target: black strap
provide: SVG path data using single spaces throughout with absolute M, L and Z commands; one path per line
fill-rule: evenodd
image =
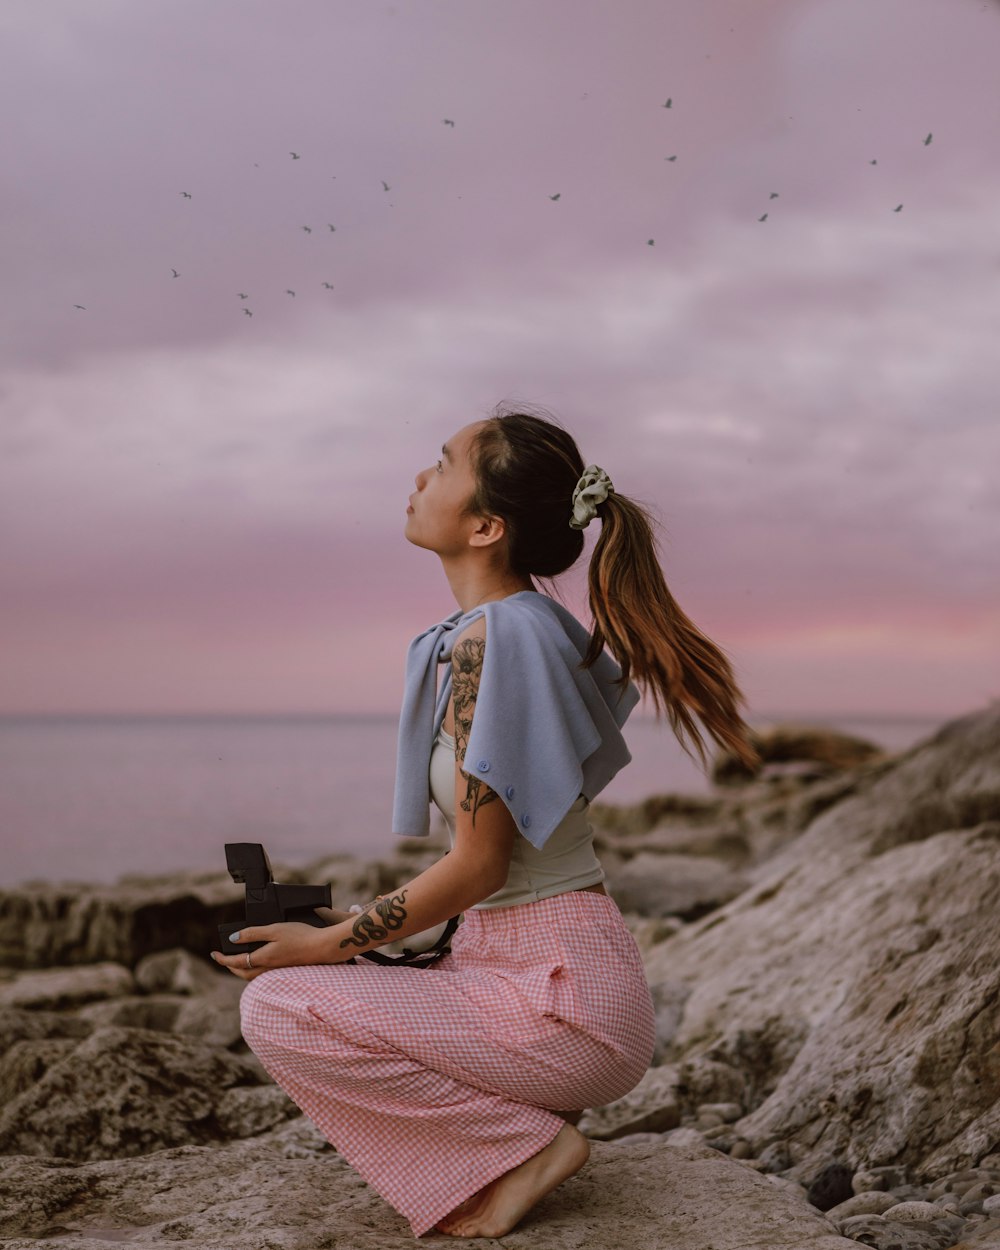
M 388 955 L 379 950 L 364 951 L 347 962 L 353 963 L 358 958 L 363 958 L 380 965 L 399 965 L 419 967 L 426 967 L 436 962 L 450 951 L 450 940 L 458 926 L 460 917 L 455 915 L 448 921 L 444 930 L 433 946 L 424 951 L 416 952 L 406 947 L 400 955 Z

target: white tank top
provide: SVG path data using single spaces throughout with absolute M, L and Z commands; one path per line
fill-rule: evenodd
M 589 804 L 582 793 L 540 850 L 519 834 L 515 839 L 507 882 L 500 890 L 474 906 L 478 908 L 507 907 L 534 901 L 601 882 L 606 878 L 593 848 L 593 830 L 587 818 Z M 442 724 L 431 753 L 429 779 L 431 798 L 446 820 L 450 842 L 454 847 L 455 827 L 455 739 L 445 731 Z

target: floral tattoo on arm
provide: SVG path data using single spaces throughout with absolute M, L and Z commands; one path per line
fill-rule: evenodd
M 465 772 L 462 768 L 471 731 L 475 705 L 478 694 L 485 650 L 485 638 L 469 637 L 454 647 L 452 654 L 452 687 L 455 710 L 455 725 L 456 757 L 461 772 L 467 781 L 466 794 L 460 804 L 463 810 L 471 812 L 474 828 L 476 812 L 484 805 L 498 798 L 497 793 L 478 778 Z
M 392 896 L 377 898 L 360 913 L 354 923 L 351 936 L 341 941 L 340 948 L 351 946 L 362 947 L 375 942 L 382 942 L 388 939 L 391 931 L 400 929 L 408 916 L 403 904 L 408 890 L 404 889 Z

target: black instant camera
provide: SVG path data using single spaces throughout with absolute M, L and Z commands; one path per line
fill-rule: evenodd
M 228 870 L 234 882 L 246 884 L 245 920 L 218 926 L 220 950 L 229 955 L 251 952 L 265 945 L 264 941 L 234 944 L 229 941 L 229 934 L 247 927 L 289 921 L 303 922 L 318 927 L 326 927 L 326 922 L 315 914 L 314 907 L 331 907 L 331 885 L 283 884 L 274 881 L 270 862 L 262 844 L 254 843 L 226 843 L 225 848 Z

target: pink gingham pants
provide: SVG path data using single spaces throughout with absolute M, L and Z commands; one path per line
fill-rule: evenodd
M 636 1086 L 651 1060 L 654 1043 L 654 1014 L 639 952 L 613 900 L 599 893 L 574 891 L 519 906 L 467 911 L 447 957 L 429 968 L 385 967 L 368 963 L 275 968 L 248 982 L 241 998 L 242 1035 L 270 1074 L 352 1166 L 388 1202 L 406 1218 L 418 1238 L 477 1190 L 548 1146 L 565 1122 L 556 1112 L 605 1105 Z

